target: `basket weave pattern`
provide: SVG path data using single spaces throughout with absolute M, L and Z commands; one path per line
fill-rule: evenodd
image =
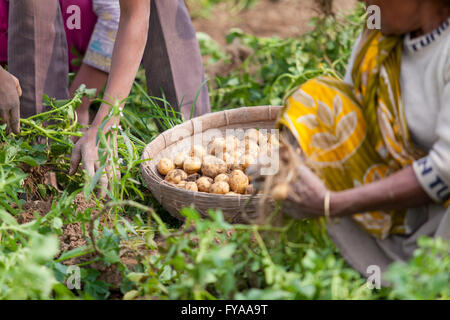
M 258 107 L 246 107 L 207 114 L 188 121 L 162 133 L 146 146 L 142 156 L 143 160 L 150 159 L 141 164 L 141 173 L 148 187 L 154 196 L 171 215 L 179 219 L 183 219 L 179 212 L 181 208 L 193 205 L 204 217 L 209 209 L 221 209 L 226 220 L 233 223 L 237 223 L 256 218 L 258 205 L 261 195 L 252 196 L 248 195 L 221 195 L 190 191 L 179 188 L 165 181 L 163 176 L 158 173 L 157 166 L 159 160 L 165 157 L 173 159 L 176 154 L 181 151 L 188 151 L 192 145 L 202 144 L 205 148 L 211 140 L 219 134 L 225 135 L 226 130 L 235 129 L 237 133 L 251 128 L 262 129 L 273 129 L 281 109 L 279 106 L 262 106 Z

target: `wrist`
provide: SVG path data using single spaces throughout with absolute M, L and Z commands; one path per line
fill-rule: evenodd
M 353 214 L 352 209 L 354 209 L 353 199 L 348 197 L 344 190 L 340 192 L 330 192 L 330 216 L 335 218 L 342 217 L 348 215 Z

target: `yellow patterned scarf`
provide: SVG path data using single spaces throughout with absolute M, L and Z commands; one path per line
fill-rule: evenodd
M 305 155 L 330 189 L 337 191 L 364 185 L 383 178 L 423 157 L 424 153 L 412 144 L 405 119 L 400 84 L 400 73 L 402 49 L 402 37 L 385 37 L 379 31 L 363 30 L 352 71 L 353 87 L 340 80 L 324 77 L 313 79 L 292 91 L 285 101 L 284 108 L 279 120 L 279 125 L 287 127 L 296 137 Z M 386 212 L 379 211 L 355 214 L 352 218 L 371 234 L 381 239 L 391 234 L 405 234 L 405 210 Z

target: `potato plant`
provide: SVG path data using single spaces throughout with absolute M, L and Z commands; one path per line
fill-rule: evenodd
M 210 219 L 202 219 L 193 208 L 184 208 L 181 213 L 186 219 L 184 224 L 171 217 L 152 196 L 145 186 L 139 172 L 143 147 L 158 135 L 156 123 L 167 130 L 184 120 L 173 108 L 159 109 L 156 99 L 147 95 L 141 69 L 123 112 L 118 104 L 112 105 L 110 117 L 118 116 L 122 111 L 121 125 L 113 128 L 107 135 L 98 132 L 100 168 L 92 180 L 81 170 L 74 176 L 68 176 L 70 156 L 73 145 L 71 137 L 83 135 L 73 113 L 83 97 L 94 93 L 82 87 L 70 101 L 47 101 L 49 111 L 22 121 L 20 135 L 6 135 L 4 126 L 0 126 L 0 299 L 106 299 L 110 298 L 205 299 L 372 299 L 449 298 L 449 279 L 448 242 L 423 238 L 414 258 L 405 265 L 396 263 L 387 273 L 393 287 L 376 291 L 367 289 L 365 279 L 347 265 L 327 235 L 325 220 L 299 221 L 286 220 L 280 225 L 231 225 L 225 222 L 220 211 L 209 211 Z M 268 104 L 280 104 L 286 90 L 315 76 L 325 74 L 342 77 L 353 43 L 360 29 L 363 13 L 359 10 L 344 19 L 340 17 L 313 21 L 315 29 L 297 39 L 255 38 L 233 29 L 227 38 L 230 42 L 237 38 L 255 51 L 239 69 L 227 76 L 209 80 L 211 99 L 214 110 Z M 104 191 L 108 197 L 100 197 L 96 185 L 108 163 L 113 164 L 110 170 L 112 187 Z M 202 53 L 218 58 L 227 56 L 209 38 L 201 38 Z M 73 267 L 79 268 L 80 287 L 72 287 L 68 285 Z M 58 182 L 57 188 L 45 182 L 46 172 L 55 172 Z M 197 188 L 207 190 L 215 181 L 206 178 Z M 37 201 L 38 206 L 28 212 L 27 222 L 23 222 L 25 208 Z M 77 235 L 79 244 L 68 248 L 66 242 Z M 44 202 L 49 205 L 45 213 L 38 211 Z M 67 234 L 69 228 L 77 228 L 78 235 Z M 178 170 L 181 160 L 173 164 Z

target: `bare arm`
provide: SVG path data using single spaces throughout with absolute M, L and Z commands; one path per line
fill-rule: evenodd
M 380 210 L 388 210 L 405 209 L 427 205 L 433 202 L 432 200 L 423 189 L 417 179 L 412 167 L 407 167 L 384 179 L 356 188 L 334 193 L 332 193 L 330 202 L 331 214 L 335 216 L 341 216 L 364 212 Z
M 75 92 L 80 86 L 80 85 L 85 84 L 87 88 L 94 88 L 97 90 L 97 94 L 103 89 L 108 78 L 108 73 L 102 71 L 87 64 L 83 63 L 74 80 L 70 88 L 70 95 L 73 96 Z M 83 97 L 81 106 L 77 110 L 78 122 L 83 125 L 89 125 L 89 107 L 92 100 L 88 97 Z
M 150 6 L 150 0 L 120 0 L 121 16 L 113 54 L 111 68 L 105 92 L 104 99 L 110 102 L 121 101 L 129 95 L 131 89 L 141 61 L 143 56 L 147 38 L 149 24 Z M 74 174 L 77 170 L 82 159 L 83 161 L 83 166 L 92 178 L 98 166 L 98 154 L 96 141 L 97 131 L 110 109 L 109 105 L 104 103 L 101 106 L 90 128 L 80 140 L 75 145 L 72 153 L 70 174 Z M 112 119 L 106 127 L 106 129 L 118 119 Z
M 121 101 L 129 95 L 143 55 L 146 43 L 149 24 L 150 4 L 150 0 L 120 0 L 121 10 L 121 15 L 118 32 L 114 48 L 111 69 L 105 92 L 105 100 L 112 102 L 119 100 Z M 102 104 L 92 125 L 94 128 L 98 128 L 101 124 L 103 120 L 109 112 L 110 106 Z
M 362 213 L 371 211 L 405 209 L 422 206 L 432 203 L 431 199 L 423 189 L 416 177 L 412 167 L 407 167 L 384 179 L 365 185 L 359 187 L 337 192 L 330 192 L 330 215 L 334 217 L 340 217 L 357 213 Z M 328 190 L 322 180 L 309 169 L 305 166 L 301 166 L 298 171 L 300 176 L 297 181 L 290 184 L 289 198 L 283 204 L 283 211 L 294 218 L 299 219 L 312 218 L 324 215 L 324 206 L 325 196 Z

